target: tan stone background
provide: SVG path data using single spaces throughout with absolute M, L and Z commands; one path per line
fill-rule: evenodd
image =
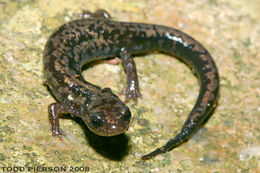
M 259 0 L 188 0 L 184 1 L 172 0 L 51 0 L 22 0 L 16 1 L 0 0 L 0 169 L 3 173 L 3 167 L 11 166 L 39 166 L 43 167 L 78 166 L 89 167 L 90 172 L 204 172 L 254 173 L 260 170 L 260 40 L 260 5 Z M 61 120 L 61 125 L 67 136 L 63 142 L 51 136 L 50 125 L 48 121 L 47 106 L 54 101 L 43 85 L 42 60 L 42 55 L 45 43 L 52 32 L 60 25 L 75 18 L 73 13 L 79 13 L 84 9 L 93 11 L 102 7 L 108 11 L 115 20 L 124 21 L 154 23 L 177 28 L 191 35 L 202 43 L 212 55 L 218 67 L 221 78 L 221 92 L 218 106 L 213 115 L 204 127 L 187 142 L 172 151 L 148 161 L 141 161 L 140 156 L 147 153 L 160 146 L 177 134 L 193 105 L 196 99 L 199 87 L 196 78 L 186 66 L 177 60 L 168 56 L 160 54 L 153 54 L 135 58 L 137 65 L 141 90 L 143 96 L 138 105 L 128 104 L 134 115 L 132 125 L 126 134 L 111 138 L 97 137 L 89 131 L 80 119 L 71 117 Z M 126 85 L 126 78 L 122 66 L 109 65 L 101 63 L 84 71 L 85 78 L 101 87 L 111 87 L 117 95 Z

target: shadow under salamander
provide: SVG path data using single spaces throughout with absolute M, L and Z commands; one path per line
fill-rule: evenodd
M 66 117 L 72 119 L 79 124 L 80 124 L 86 136 L 87 140 L 91 147 L 93 147 L 95 151 L 102 155 L 102 156 L 115 161 L 121 161 L 127 155 L 128 155 L 130 149 L 129 142 L 129 136 L 128 138 L 125 134 L 121 134 L 116 136 L 106 137 L 97 135 L 90 130 L 88 128 L 85 124 L 83 120 L 81 118 L 73 116 L 73 118 L 70 114 L 66 114 Z

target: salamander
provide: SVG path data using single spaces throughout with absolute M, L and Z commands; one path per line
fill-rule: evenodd
M 163 146 L 141 157 L 145 160 L 173 149 L 188 140 L 198 129 L 209 116 L 216 104 L 219 91 L 219 77 L 218 70 L 214 61 L 210 54 L 200 43 L 190 36 L 176 29 L 170 27 L 152 24 L 124 22 L 119 22 L 112 20 L 109 14 L 104 10 L 98 10 L 93 13 L 86 11 L 84 17 L 67 23 L 58 28 L 50 37 L 46 44 L 43 57 L 44 74 L 47 85 L 55 98 L 56 102 L 49 105 L 48 110 L 52 128 L 52 135 L 62 138 L 64 134 L 59 125 L 59 114 L 69 113 L 82 118 L 87 127 L 96 134 L 102 136 L 111 136 L 123 133 L 128 129 L 131 119 L 131 112 L 125 104 L 130 100 L 137 102 L 137 98 L 141 96 L 139 86 L 135 63 L 132 57 L 137 54 L 152 52 L 156 51 L 170 55 L 177 58 L 189 66 L 195 73 L 198 78 L 200 85 L 200 89 L 198 97 L 194 106 L 183 125 L 182 129 L 175 137 L 171 139 Z M 124 91 L 125 101 L 121 101 L 109 88 L 101 88 L 86 81 L 82 75 L 82 66 L 93 61 L 100 60 L 105 60 L 114 57 L 119 57 L 127 74 L 127 86 Z

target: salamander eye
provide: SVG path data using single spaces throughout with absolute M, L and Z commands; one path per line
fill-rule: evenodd
M 90 122 L 93 127 L 97 128 L 101 126 L 102 124 L 102 120 L 99 115 L 96 114 L 92 114 L 90 118 Z
M 126 110 L 125 108 L 123 115 L 124 113 L 123 119 L 126 121 L 130 121 L 131 117 L 131 113 L 128 107 L 126 107 Z

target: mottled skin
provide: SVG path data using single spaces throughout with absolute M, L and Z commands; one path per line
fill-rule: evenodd
M 112 136 L 122 133 L 128 129 L 131 117 L 131 113 L 128 108 L 117 96 L 113 94 L 109 88 L 102 89 L 99 87 L 89 83 L 82 77 L 81 69 L 84 64 L 97 60 L 101 60 L 116 57 L 121 58 L 128 77 L 128 85 L 124 92 L 127 102 L 131 99 L 137 102 L 137 99 L 140 95 L 136 67 L 131 55 L 148 52 L 157 51 L 171 55 L 178 58 L 190 66 L 196 74 L 200 82 L 200 90 L 198 98 L 181 131 L 175 138 L 169 140 L 165 145 L 142 157 L 142 159 L 148 159 L 171 150 L 190 138 L 193 133 L 197 130 L 208 116 L 214 107 L 218 96 L 219 84 L 219 77 L 217 68 L 211 56 L 208 52 L 201 44 L 191 37 L 180 31 L 169 27 L 151 24 L 120 22 L 109 20 L 109 14 L 102 10 L 99 10 L 94 13 L 86 12 L 87 19 L 76 20 L 65 24 L 52 34 L 46 45 L 44 53 L 44 71 L 47 84 L 58 102 L 49 105 L 49 114 L 51 121 L 53 135 L 62 138 L 62 131 L 59 125 L 59 114 L 64 113 L 70 113 L 82 118 L 87 126 L 95 133 L 102 136 Z

